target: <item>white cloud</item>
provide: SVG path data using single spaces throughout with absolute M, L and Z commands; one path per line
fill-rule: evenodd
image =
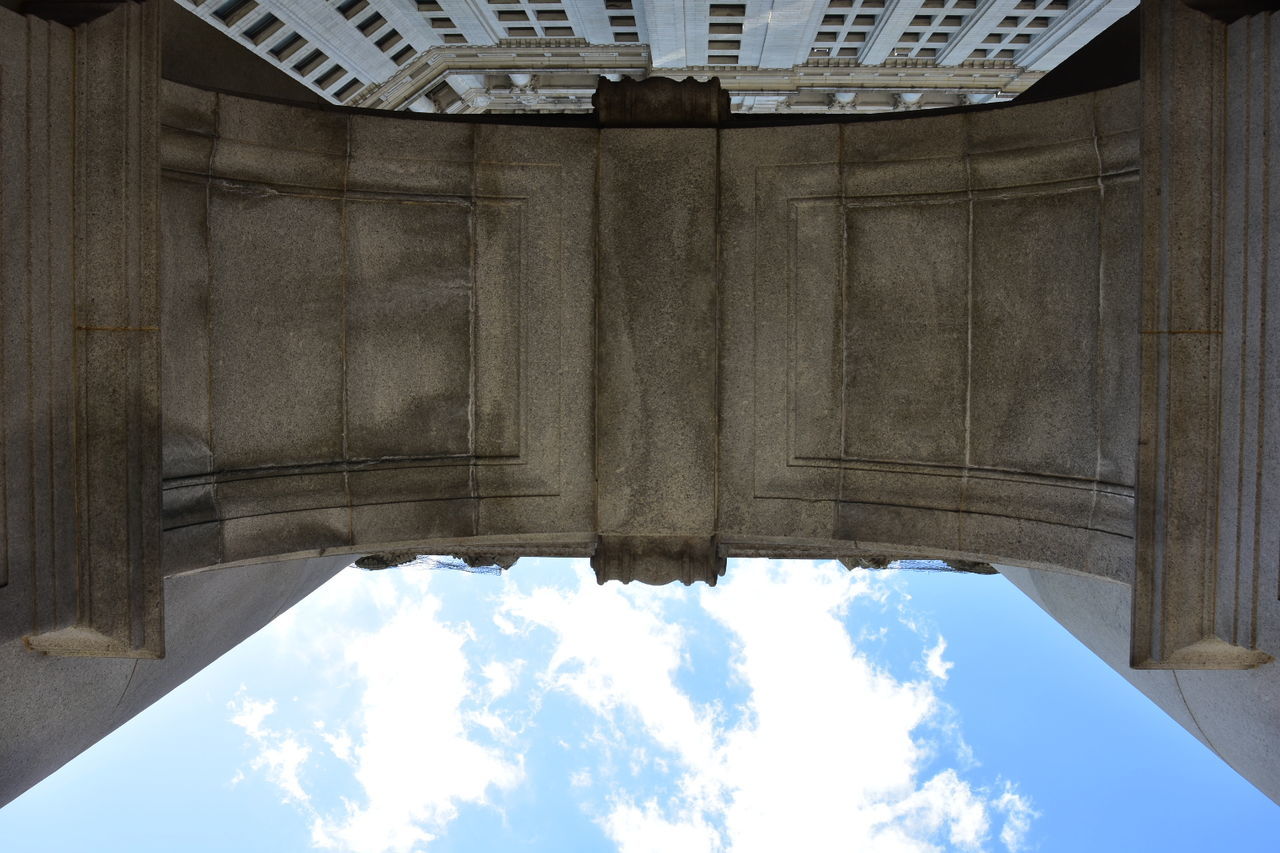
M 1005 790 L 994 804 L 996 809 L 1005 814 L 1005 821 L 1000 833 L 1000 840 L 1011 853 L 1018 853 L 1026 848 L 1026 838 L 1030 831 L 1031 822 L 1040 815 L 1032 807 L 1027 799 L 1014 791 L 1011 785 L 1006 784 Z
M 411 581 L 349 571 L 324 588 L 318 605 L 278 630 L 276 639 L 307 665 L 357 689 L 354 710 L 295 732 L 283 724 L 275 701 L 238 694 L 231 715 L 256 748 L 251 763 L 308 817 L 314 847 L 375 853 L 428 851 L 465 804 L 483 804 L 524 781 L 530 721 L 547 690 L 573 696 L 587 713 L 573 743 L 561 742 L 579 768 L 562 781 L 621 852 L 692 853 L 851 849 L 879 852 L 985 849 L 996 842 L 1014 853 L 1024 849 L 1036 812 L 1010 783 L 995 791 L 960 776 L 977 767 L 960 734 L 958 716 L 939 697 L 953 670 L 944 638 L 922 627 L 889 573 L 848 573 L 837 565 L 740 561 L 717 588 L 598 585 L 585 563 L 578 564 L 576 586 L 522 591 L 508 581 L 491 622 L 448 624 L 424 571 Z M 698 604 L 728 639 L 729 686 L 746 696 L 739 708 L 683 689 L 695 646 L 713 635 L 684 618 Z M 850 631 L 845 621 L 855 604 L 879 610 L 909 629 L 914 677 L 898 678 L 868 652 L 885 640 L 884 628 Z M 308 763 L 338 759 L 357 791 L 338 806 L 307 785 L 320 777 Z M 478 651 L 496 636 L 522 656 L 480 661 Z M 376 608 L 380 623 L 373 628 L 344 627 L 346 616 Z M 554 640 L 549 655 L 535 658 L 535 631 Z M 538 687 L 527 697 L 520 692 L 533 679 Z M 526 708 L 513 717 L 512 700 Z
M 231 722 L 244 730 L 247 736 L 255 742 L 257 752 L 250 765 L 252 769 L 262 771 L 268 780 L 275 784 L 284 795 L 284 801 L 306 806 L 310 799 L 300 780 L 300 772 L 311 752 L 310 748 L 302 743 L 290 731 L 280 731 L 264 725 L 266 718 L 275 713 L 276 705 L 275 700 L 259 701 L 245 695 L 242 689 L 229 705 L 233 712 Z M 243 777 L 243 773 L 238 773 L 237 784 Z
M 927 651 L 925 658 L 925 666 L 930 675 L 944 682 L 947 678 L 954 663 L 943 660 L 942 656 L 946 648 L 945 638 L 939 637 L 937 643 Z
M 439 618 L 440 600 L 427 592 L 427 581 L 415 577 L 413 595 L 397 597 L 393 580 L 349 572 L 337 578 L 337 592 L 325 587 L 325 599 L 309 609 L 315 624 L 291 624 L 282 642 L 311 644 L 311 655 L 324 671 L 342 670 L 357 687 L 356 710 L 346 725 L 331 733 L 318 724 L 310 735 L 324 741 L 335 757 L 349 765 L 363 795 L 335 812 L 314 807 L 299 775 L 312 750 L 295 735 L 267 730 L 262 721 L 276 710 L 274 701 L 242 698 L 233 717 L 259 747 L 251 766 L 260 770 L 309 816 L 314 847 L 375 853 L 421 851 L 456 816 L 461 803 L 485 803 L 490 787 L 511 788 L 523 778 L 522 762 L 472 738 L 476 722 L 491 730 L 504 730 L 503 720 L 487 709 L 465 707 L 477 691 L 464 647 L 472 633 L 469 626 L 451 627 Z M 347 611 L 364 595 L 387 617 L 381 627 L 365 632 L 333 627 L 334 611 Z
M 243 695 L 244 687 L 242 686 L 241 691 L 229 705 L 234 712 L 231 722 L 243 729 L 248 736 L 256 740 L 263 738 L 265 734 L 262 725 L 266 718 L 277 710 L 275 700 L 259 701 Z
M 574 591 L 543 590 L 507 596 L 502 613 L 514 621 L 548 628 L 556 634 L 556 650 L 544 674 L 548 686 L 574 694 L 612 729 L 614 741 L 628 736 L 632 722 L 661 749 L 648 762 L 657 768 L 665 752 L 675 759 L 677 794 L 664 804 L 651 798 L 640 803 L 615 789 L 600 824 L 622 851 L 658 849 L 755 851 L 804 850 L 928 851 L 944 843 L 960 849 L 978 849 L 989 839 L 993 815 L 1006 814 L 1001 840 L 1013 851 L 1022 841 L 1034 815 L 1017 794 L 994 796 L 947 769 L 926 778 L 924 770 L 938 748 L 919 733 L 946 709 L 935 692 L 951 670 L 942 637 L 922 655 L 929 678 L 900 681 L 855 646 L 842 620 L 856 598 L 885 602 L 885 585 L 864 575 L 850 576 L 832 563 L 814 566 L 740 560 L 720 586 L 688 593 L 734 637 L 733 673 L 749 692 L 745 719 L 731 726 L 710 707 L 695 703 L 676 683 L 689 639 L 681 625 L 665 616 L 662 604 L 672 600 L 671 590 L 609 584 L 600 589 L 584 568 Z M 636 742 L 614 743 L 635 756 Z
M 322 730 L 318 733 L 329 747 L 334 756 L 343 763 L 351 764 L 355 761 L 353 740 L 347 730 L 343 729 L 336 733 L 323 732 L 323 723 L 317 723 L 317 728 Z
M 514 688 L 518 674 L 523 665 L 523 661 L 516 661 L 508 663 L 497 661 L 492 661 L 482 666 L 481 671 L 487 682 L 486 686 L 490 699 L 498 699 L 507 694 Z
M 651 800 L 639 807 L 627 801 L 617 803 L 602 823 L 607 835 L 618 845 L 619 853 L 708 853 L 720 849 L 720 837 L 716 830 L 697 814 L 686 815 L 683 820 L 671 821 L 664 816 L 655 801 Z

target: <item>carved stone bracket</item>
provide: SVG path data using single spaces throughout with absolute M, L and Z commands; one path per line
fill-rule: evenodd
M 730 118 L 730 100 L 728 92 L 722 89 L 718 77 L 699 82 L 691 77 L 680 81 L 663 77 L 651 77 L 640 81 L 629 79 L 613 81 L 601 76 L 592 99 L 600 125 L 606 127 L 718 127 Z
M 697 581 L 704 581 L 713 587 L 726 570 L 726 559 L 718 555 L 712 538 L 672 536 L 602 535 L 590 562 L 600 585 L 612 579 L 628 583 L 636 581 L 652 585 L 663 585 L 677 580 L 688 586 Z

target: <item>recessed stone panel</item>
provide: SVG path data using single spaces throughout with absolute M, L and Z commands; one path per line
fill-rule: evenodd
M 844 360 L 845 402 L 844 455 L 849 458 L 960 465 L 964 464 L 967 351 L 968 205 L 962 202 L 851 206 L 847 213 L 847 268 Z
M 378 202 L 348 201 L 345 214 L 347 254 L 346 359 L 347 454 L 352 460 L 463 454 L 469 452 L 471 351 L 471 207 L 460 203 Z
M 1099 199 L 1096 187 L 1088 190 L 977 199 L 974 203 L 972 289 L 972 362 L 969 464 L 979 467 L 1093 479 L 1097 465 L 1098 283 L 1100 258 L 1098 236 Z
M 844 375 L 844 299 L 840 283 L 843 269 L 842 210 L 837 199 L 799 199 L 791 203 L 792 280 L 789 285 L 790 310 L 786 319 L 790 341 L 789 385 L 790 457 L 834 460 L 841 456 L 842 387 Z
M 255 191 L 239 187 L 213 186 L 210 191 L 211 269 L 210 320 L 211 362 L 209 374 L 213 416 L 213 448 L 217 469 L 224 470 L 329 461 L 341 458 L 343 447 L 343 229 L 341 204 L 338 200 Z
M 1097 477 L 1104 482 L 1132 485 L 1136 482 L 1135 462 L 1139 423 L 1138 399 L 1140 380 L 1139 361 L 1142 289 L 1140 267 L 1140 195 L 1137 174 L 1104 181 L 1102 200 L 1102 256 L 1099 329 L 1099 455 Z
M 163 470 L 165 478 L 210 472 L 213 460 L 210 443 L 208 314 L 209 272 L 206 186 L 173 178 L 165 180 L 160 202 L 166 230 L 160 245 L 160 279 L 162 291 L 161 343 L 163 348 L 161 400 L 163 408 Z

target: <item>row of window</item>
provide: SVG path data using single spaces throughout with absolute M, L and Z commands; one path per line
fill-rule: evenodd
M 605 0 L 605 8 L 608 15 L 614 43 L 638 43 L 640 39 L 637 22 L 633 7 L 632 0 Z
M 341 102 L 361 88 L 362 82 L 355 76 L 348 77 L 349 71 L 335 61 L 327 66 L 328 56 L 316 48 L 302 55 L 309 42 L 298 33 L 291 30 L 280 35 L 285 29 L 283 21 L 271 12 L 264 12 L 253 20 L 248 20 L 259 7 L 257 0 L 224 0 L 212 11 L 212 18 L 230 31 L 244 22 L 249 21 L 238 33 L 239 38 L 258 48 L 276 38 L 268 51 L 271 57 L 284 64 L 301 54 L 291 67 L 299 77 L 320 92 L 330 92 L 333 97 Z M 206 0 L 187 0 L 194 7 L 200 7 Z M 341 86 L 334 87 L 345 79 Z
M 740 60 L 741 39 L 746 13 L 746 5 L 738 3 L 711 2 L 709 6 L 708 41 L 708 65 L 737 65 Z
M 977 8 L 977 0 L 924 0 L 920 14 L 915 14 L 889 52 L 891 58 L 936 59 L 942 52 L 943 47 L 957 35 Z M 812 58 L 836 57 L 858 58 L 884 10 L 884 0 L 830 0 L 810 50 Z M 1021 47 L 1030 43 L 1036 33 L 1050 27 L 1058 15 L 1068 9 L 1071 0 L 1020 0 L 1014 10 L 1034 14 L 1006 15 L 996 25 L 996 31 L 983 36 L 982 44 L 1000 46 L 978 48 L 971 51 L 965 60 L 1013 60 Z
M 523 6 L 520 0 L 489 0 L 490 4 L 496 6 L 517 6 L 511 9 L 495 9 L 493 14 L 508 38 L 546 37 L 551 38 L 573 38 L 577 35 L 569 22 L 568 13 L 558 7 L 560 0 L 532 0 L 540 6 L 551 6 L 552 8 L 534 8 Z M 436 30 L 452 30 L 440 34 L 442 41 L 447 44 L 466 42 L 466 38 L 446 14 L 437 0 L 418 0 L 417 9 L 426 15 L 430 26 Z
M 378 12 L 374 11 L 358 20 L 356 28 L 362 35 L 374 41 L 375 46 L 384 53 L 396 52 L 390 56 L 395 65 L 402 65 L 410 59 L 414 53 L 412 46 L 403 43 L 403 36 L 396 30 L 388 25 L 385 18 Z M 336 8 L 339 14 L 348 20 L 356 19 L 368 10 L 368 0 L 343 0 Z

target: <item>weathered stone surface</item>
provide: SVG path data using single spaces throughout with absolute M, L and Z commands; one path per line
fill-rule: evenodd
M 1229 27 L 1177 3 L 1147 5 L 1144 20 L 1142 389 L 1137 568 L 1134 592 L 1133 665 L 1185 669 L 1258 666 L 1280 650 L 1280 541 L 1273 520 L 1280 505 L 1280 448 L 1271 425 L 1280 415 L 1275 301 L 1280 280 L 1280 218 L 1267 201 L 1280 176 L 1272 167 L 1280 148 L 1276 125 L 1280 16 L 1270 13 L 1242 18 Z
M 26 633 L 30 647 L 54 653 L 149 657 L 161 654 L 160 513 L 155 497 L 160 481 L 159 293 L 157 264 L 158 178 L 158 48 L 155 8 L 127 4 L 73 32 L 60 25 L 0 10 L 0 151 L 0 217 L 6 242 L 0 278 L 0 315 L 4 344 L 0 357 L 5 403 L 2 428 L 5 520 L 0 541 L 0 595 L 5 638 Z
M 924 555 L 960 567 L 1005 563 L 1125 588 L 1134 579 L 1134 517 L 1143 518 L 1134 635 L 1186 651 L 1139 654 L 1151 665 L 1241 665 L 1278 646 L 1275 510 L 1280 452 L 1265 417 L 1275 408 L 1272 311 L 1275 176 L 1261 166 L 1275 142 L 1276 88 L 1258 69 L 1276 55 L 1271 18 L 1245 19 L 1230 30 L 1174 30 L 1174 50 L 1227 51 L 1225 123 L 1189 121 L 1168 137 L 1171 160 L 1138 190 L 1138 86 L 1027 106 L 806 127 L 625 129 L 507 127 L 302 108 L 157 84 L 145 7 L 128 7 L 73 38 L 55 26 L 0 12 L 0 219 L 15 239 L 0 258 L 4 455 L 0 652 L 21 675 L 86 698 L 94 734 L 116 725 L 95 691 L 133 666 L 16 657 L 18 637 L 37 631 L 36 646 L 81 654 L 156 654 L 161 570 L 177 583 L 286 559 L 408 553 L 593 556 L 600 580 L 716 582 L 729 555 L 828 558 Z M 1276 670 L 1265 668 L 1207 707 L 1227 737 Z M 1201 175 L 1204 127 L 1224 127 L 1222 170 Z M 1156 74 L 1143 136 L 1174 99 Z M 151 667 L 157 696 L 187 670 Z M 57 723 L 31 723 L 36 741 L 65 739 Z M 1191 89 L 1180 109 L 1204 111 L 1213 99 Z M 171 653 L 195 629 L 177 614 Z M 77 61 L 108 76 L 72 75 Z

